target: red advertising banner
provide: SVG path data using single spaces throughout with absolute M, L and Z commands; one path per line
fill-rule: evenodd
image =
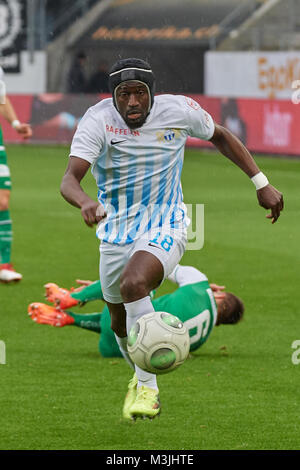
M 215 121 L 227 128 L 241 140 L 251 152 L 286 155 L 296 155 L 300 156 L 300 141 L 299 137 L 300 121 L 300 107 L 291 101 L 279 100 L 255 99 L 215 98 L 211 98 L 198 96 L 197 100 L 213 117 Z M 197 139 L 189 139 L 188 144 L 195 146 L 207 146 L 211 144 L 205 142 L 201 142 Z
M 33 141 L 53 143 L 61 143 L 70 144 L 74 133 L 80 120 L 88 108 L 94 105 L 102 99 L 99 95 L 75 94 L 74 95 L 64 94 L 44 94 L 33 96 L 30 122 L 33 129 Z
M 226 127 L 239 137 L 250 151 L 269 154 L 292 155 L 300 155 L 300 141 L 299 137 L 300 121 L 300 108 L 290 101 L 258 99 L 236 99 L 208 97 L 200 95 L 191 95 L 204 109 L 210 113 L 216 122 Z M 33 128 L 33 135 L 31 142 L 43 143 L 70 144 L 71 140 L 79 121 L 87 109 L 109 95 L 82 95 L 45 94 L 41 95 L 19 95 L 9 96 L 17 112 L 18 118 L 24 122 L 30 122 Z M 1 124 L 3 128 L 5 142 L 21 142 L 22 140 L 16 132 L 2 117 Z M 194 138 L 188 138 L 187 146 L 212 148 L 211 143 Z
M 238 108 L 240 119 L 245 122 L 247 135 L 246 141 L 246 145 L 249 150 L 260 152 L 260 153 L 300 155 L 300 141 L 299 137 L 300 121 L 300 109 L 298 105 L 294 104 L 290 101 L 238 99 Z

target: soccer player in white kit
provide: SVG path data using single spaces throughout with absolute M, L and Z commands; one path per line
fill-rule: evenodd
M 161 412 L 156 376 L 140 369 L 131 361 L 127 351 L 127 333 L 139 317 L 154 310 L 149 295 L 173 270 L 184 253 L 187 237 L 186 233 L 188 224 L 180 180 L 186 139 L 191 136 L 210 141 L 227 157 L 240 167 L 252 180 L 256 187 L 259 204 L 272 211 L 268 216 L 274 224 L 283 208 L 282 194 L 270 185 L 243 144 L 228 130 L 216 124 L 208 113 L 189 97 L 166 94 L 154 97 L 154 76 L 149 64 L 143 60 L 131 58 L 118 61 L 110 70 L 110 86 L 113 98 L 105 99 L 88 109 L 81 121 L 73 138 L 68 166 L 61 185 L 61 193 L 68 202 L 79 208 L 87 225 L 98 224 L 97 235 L 101 241 L 100 250 L 100 277 L 104 296 L 111 314 L 111 325 L 120 348 L 126 360 L 136 371 L 129 384 L 122 415 L 126 418 L 146 417 L 153 418 Z M 98 187 L 98 202 L 93 201 L 81 188 L 80 183 L 90 166 Z

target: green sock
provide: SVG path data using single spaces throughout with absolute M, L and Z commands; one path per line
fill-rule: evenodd
M 0 211 L 0 264 L 5 263 L 10 263 L 11 254 L 12 234 L 12 222 L 10 218 L 10 213 L 7 209 L 7 211 Z
M 95 300 L 104 300 L 100 282 L 99 280 L 94 282 L 80 291 L 71 293 L 71 297 L 79 301 L 80 302 L 84 303 Z
M 76 326 L 99 333 L 101 332 L 100 322 L 101 318 L 101 313 L 83 314 L 76 314 L 70 311 L 66 311 L 67 314 L 74 318 L 75 321 L 74 326 Z

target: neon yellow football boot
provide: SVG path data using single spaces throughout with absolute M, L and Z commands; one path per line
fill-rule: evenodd
M 159 394 L 158 390 L 152 389 L 146 386 L 142 386 L 137 389 L 137 394 L 136 399 L 131 408 L 130 407 L 130 412 L 132 419 L 141 418 L 148 418 L 152 419 L 159 415 L 161 411 L 160 404 Z
M 137 384 L 138 382 L 136 374 L 134 374 L 132 379 L 129 381 L 128 388 L 128 392 L 127 392 L 123 407 L 123 417 L 128 420 L 132 419 L 132 417 L 130 411 L 131 406 L 132 406 L 136 399 L 137 393 Z

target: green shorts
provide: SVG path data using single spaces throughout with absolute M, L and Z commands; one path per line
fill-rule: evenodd
M 3 142 L 2 130 L 0 127 L 0 189 L 3 189 L 10 190 L 12 185 L 11 183 L 10 172 L 9 168 L 7 164 L 7 156 L 5 150 L 5 148 Z

